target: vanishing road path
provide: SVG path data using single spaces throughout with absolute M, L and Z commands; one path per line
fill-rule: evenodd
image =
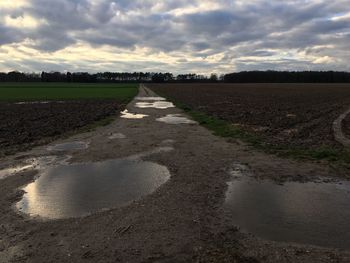
M 331 250 L 286 244 L 279 244 L 262 240 L 242 233 L 226 218 L 223 206 L 231 169 L 239 163 L 245 163 L 256 177 L 282 180 L 293 180 L 295 175 L 313 179 L 314 175 L 327 176 L 329 172 L 322 167 L 280 159 L 259 153 L 239 142 L 231 142 L 215 136 L 210 132 L 196 123 L 171 124 L 156 120 L 170 114 L 174 117 L 187 117 L 181 110 L 163 102 L 158 103 L 159 108 L 149 107 L 153 97 L 159 96 L 142 85 L 139 94 L 127 107 L 128 113 L 148 115 L 143 118 L 119 118 L 111 124 L 88 133 L 80 134 L 56 143 L 71 141 L 83 141 L 89 143 L 89 147 L 83 150 L 54 153 L 58 155 L 71 155 L 69 162 L 92 162 L 136 156 L 141 160 L 154 162 L 167 167 L 171 174 L 171 178 L 151 194 L 124 206 L 78 218 L 54 220 L 34 219 L 15 211 L 13 206 L 24 193 L 16 191 L 33 180 L 34 173 L 30 171 L 8 177 L 0 181 L 0 262 L 261 262 L 329 262 L 329 256 L 345 262 L 349 259 L 346 254 Z M 14 164 L 26 158 L 50 155 L 46 147 L 38 147 L 26 153 L 20 153 L 2 160 L 3 164 Z M 90 202 L 88 193 L 85 202 Z

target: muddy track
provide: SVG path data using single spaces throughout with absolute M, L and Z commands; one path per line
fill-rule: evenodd
M 267 178 L 278 181 L 303 180 L 317 180 L 327 178 L 335 178 L 334 172 L 325 166 L 311 163 L 303 163 L 282 159 L 256 152 L 238 141 L 230 142 L 214 136 L 207 130 L 197 124 L 188 124 L 174 125 L 155 120 L 168 114 L 184 114 L 181 110 L 174 108 L 163 109 L 145 108 L 136 108 L 136 99 L 126 106 L 130 113 L 138 113 L 150 116 L 142 119 L 126 119 L 120 118 L 108 126 L 99 128 L 93 132 L 77 135 L 66 140 L 71 141 L 76 140 L 90 142 L 88 149 L 65 153 L 72 155 L 70 162 L 88 162 L 120 158 L 147 152 L 151 154 L 141 154 L 142 159 L 155 162 L 167 167 L 171 174 L 170 180 L 153 193 L 129 205 L 94 214 L 86 217 L 58 220 L 33 219 L 14 210 L 13 205 L 24 195 L 19 189 L 33 180 L 36 172 L 30 171 L 8 177 L 0 181 L 0 262 L 277 262 L 349 262 L 350 255 L 344 251 L 291 244 L 265 241 L 240 232 L 226 217 L 223 207 L 227 185 L 230 176 L 228 172 L 234 163 L 243 163 L 248 166 L 251 174 L 257 178 Z M 16 164 L 30 157 L 49 155 L 47 148 L 42 146 L 27 152 L 4 158 L 0 161 L 3 167 Z M 151 91 L 142 87 L 139 96 L 158 96 Z M 126 138 L 112 140 L 107 137 L 116 133 L 122 133 Z M 172 147 L 173 151 L 159 152 L 153 151 L 163 146 Z
M 344 122 L 347 118 L 350 113 L 350 109 L 348 109 L 348 110 L 339 116 L 333 123 L 333 130 L 335 139 L 344 146 L 346 147 L 350 147 L 350 140 L 347 136 L 343 131 L 343 124 Z

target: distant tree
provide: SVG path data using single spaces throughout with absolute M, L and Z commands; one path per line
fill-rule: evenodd
M 218 78 L 217 74 L 212 73 L 210 77 L 210 81 L 215 82 L 219 81 L 218 80 Z

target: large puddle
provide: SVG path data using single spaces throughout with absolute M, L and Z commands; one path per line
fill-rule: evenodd
M 35 181 L 24 188 L 25 193 L 22 200 L 16 204 L 18 209 L 33 216 L 40 216 L 45 218 L 54 219 L 83 216 L 100 210 L 121 206 L 129 203 L 151 193 L 170 178 L 170 173 L 166 167 L 150 162 L 142 161 L 130 158 L 126 159 L 109 160 L 104 162 L 73 164 L 63 164 L 55 166 L 49 166 L 39 172 L 39 176 Z
M 138 102 L 136 103 L 136 107 L 141 108 L 147 108 L 164 109 L 173 108 L 176 106 L 172 103 L 167 101 L 155 101 L 153 102 Z
M 155 119 L 160 122 L 163 122 L 169 124 L 195 124 L 196 122 L 185 117 L 180 114 L 169 114 L 163 117 Z
M 282 185 L 278 185 L 270 181 L 258 181 L 252 178 L 246 177 L 241 177 L 237 178 L 238 170 L 236 170 L 232 173 L 237 177 L 229 183 L 229 187 L 226 197 L 226 202 L 225 206 L 233 220 L 234 224 L 240 226 L 242 230 L 270 240 L 293 242 L 337 248 L 350 248 L 350 182 L 336 183 L 297 183 L 293 182 Z

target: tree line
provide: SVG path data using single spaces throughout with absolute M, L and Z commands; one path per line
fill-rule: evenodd
M 175 75 L 171 73 L 137 72 L 130 73 L 128 72 L 107 72 L 91 74 L 86 72 L 77 72 L 73 73 L 67 72 L 42 72 L 41 74 L 35 73 L 26 73 L 15 71 L 5 73 L 0 73 L 0 82 L 66 82 L 89 83 L 101 83 L 150 82 L 160 83 L 165 82 L 188 82 L 186 83 L 197 82 L 207 83 L 214 82 L 239 83 L 328 83 L 350 83 L 350 72 L 322 71 L 247 71 L 220 75 L 212 74 L 208 76 L 197 74 L 183 74 Z
M 233 83 L 296 83 L 350 83 L 350 72 L 322 71 L 245 71 L 243 72 L 226 74 L 223 80 L 224 82 Z

